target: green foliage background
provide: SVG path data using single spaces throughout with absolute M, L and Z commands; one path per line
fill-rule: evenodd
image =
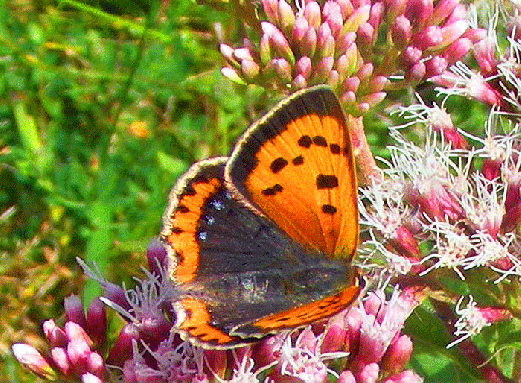
M 10 345 L 16 341 L 43 347 L 39 326 L 43 320 L 61 316 L 63 298 L 73 293 L 82 295 L 86 303 L 99 292 L 97 284 L 85 280 L 75 260 L 78 256 L 90 263 L 95 262 L 109 281 L 120 283 L 140 274 L 139 267 L 146 264 L 144 254 L 148 241 L 158 234 L 170 188 L 193 161 L 215 155 L 226 155 L 235 138 L 278 96 L 257 87 L 236 86 L 219 74 L 223 61 L 218 52 L 218 36 L 225 36 L 232 41 L 239 41 L 244 33 L 240 21 L 224 12 L 227 2 L 198 4 L 193 0 L 164 1 L 106 1 L 0 0 L 0 382 L 35 381 L 11 357 Z M 376 154 L 385 155 L 387 118 L 376 112 L 367 118 L 369 140 Z M 429 356 L 450 365 L 454 357 L 426 353 L 415 360 L 414 367 L 439 381 L 453 381 L 453 371 L 442 373 L 429 362 Z M 418 337 L 420 351 L 427 352 L 430 345 Z M 463 381 L 469 381 L 462 367 Z M 436 350 L 446 353 L 443 344 Z

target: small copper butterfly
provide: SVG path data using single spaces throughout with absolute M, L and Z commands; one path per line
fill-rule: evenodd
M 281 329 L 298 327 L 333 315 L 352 303 L 359 294 L 360 286 L 357 270 L 351 263 L 358 241 L 357 187 L 351 139 L 341 105 L 332 91 L 326 86 L 318 86 L 297 92 L 279 103 L 245 132 L 232 151 L 231 156 L 204 160 L 193 165 L 173 189 L 165 215 L 161 238 L 167 249 L 169 258 L 169 277 L 180 294 L 174 306 L 177 315 L 176 330 L 184 337 L 206 348 L 227 348 L 246 344 Z

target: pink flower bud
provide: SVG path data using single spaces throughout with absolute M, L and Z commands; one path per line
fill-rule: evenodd
M 335 41 L 331 33 L 331 29 L 327 23 L 323 23 L 320 27 L 317 34 L 317 47 L 320 52 L 321 57 L 330 56 L 334 54 Z
M 266 65 L 271 59 L 272 55 L 270 41 L 269 36 L 265 34 L 263 34 L 260 39 L 259 46 L 259 53 L 262 65 Z
M 95 375 L 90 373 L 86 373 L 81 376 L 81 382 L 84 383 L 103 383 L 103 380 L 99 377 Z
M 383 383 L 422 383 L 423 379 L 412 371 L 408 370 L 407 370 L 396 374 L 386 379 Z
M 142 319 L 139 327 L 140 337 L 150 348 L 155 349 L 159 343 L 168 338 L 173 324 L 169 322 L 166 318 L 162 317 L 155 317 L 153 312 L 150 317 Z
M 376 31 L 379 29 L 385 10 L 384 4 L 381 2 L 375 2 L 372 6 L 370 11 L 370 15 L 368 20 L 369 24 L 374 28 L 372 29 Z
M 255 78 L 259 75 L 260 69 L 259 65 L 255 62 L 250 60 L 243 60 L 241 63 L 241 70 L 244 75 L 247 79 L 251 80 Z
M 418 206 L 422 212 L 431 218 L 435 218 L 441 221 L 447 217 L 455 221 L 465 217 L 464 211 L 458 201 L 458 198 L 450 193 L 444 186 L 432 184 L 429 190 L 425 189 L 422 194 L 411 186 L 407 188 L 405 195 L 405 200 L 413 206 Z
M 366 23 L 368 20 L 370 15 L 371 5 L 367 4 L 356 9 L 348 18 L 344 23 L 343 30 L 342 28 L 342 33 L 349 32 L 356 32 L 361 24 Z
M 377 315 L 380 309 L 385 302 L 385 298 L 383 295 L 382 291 L 378 291 L 376 292 L 370 292 L 367 296 L 366 300 L 364 302 L 364 309 L 366 313 L 370 315 L 375 316 Z
M 86 330 L 89 335 L 95 343 L 100 345 L 105 343 L 107 334 L 107 320 L 105 310 L 105 305 L 98 299 L 100 298 L 95 298 L 90 304 L 87 313 L 87 323 Z
M 70 322 L 74 322 L 84 328 L 86 327 L 86 318 L 83 310 L 83 306 L 80 297 L 76 295 L 72 295 L 65 298 L 64 301 L 64 312 L 65 310 L 66 321 Z
M 269 21 L 273 23 L 276 23 L 278 19 L 278 0 L 261 0 L 262 7 Z
M 166 249 L 162 245 L 160 241 L 156 237 L 149 242 L 146 253 L 148 262 L 148 267 L 151 272 L 158 277 L 161 276 L 162 271 L 167 267 L 167 262 L 168 262 Z M 221 44 L 221 53 L 226 59 L 226 56 L 222 53 L 223 49 L 227 54 L 233 54 L 233 49 L 232 52 L 228 52 L 228 48 L 232 49 L 231 47 Z M 235 61 L 233 57 L 231 61 Z
M 354 44 L 356 39 L 356 33 L 354 32 L 348 32 L 336 38 L 336 48 L 338 52 L 346 53 L 347 54 L 348 49 L 354 49 L 355 53 L 356 51 L 356 45 Z
M 93 341 L 92 340 L 84 329 L 84 328 L 73 322 L 66 322 L 65 327 L 65 331 L 67 338 L 69 342 L 76 341 L 76 340 L 81 341 L 88 345 L 89 347 L 93 345 Z
M 323 7 L 323 17 L 325 21 L 329 26 L 331 30 L 331 34 L 332 34 L 334 38 L 337 38 L 341 32 L 343 27 L 343 20 L 341 12 L 340 5 L 335 2 L 330 1 L 325 3 Z
M 368 23 L 364 23 L 359 26 L 357 33 L 357 44 L 359 48 L 362 52 L 367 51 L 372 49 L 374 42 L 373 40 L 375 36 L 375 31 L 372 25 Z
M 512 313 L 506 309 L 500 308 L 488 307 L 485 307 L 481 308 L 477 308 L 482 316 L 487 322 L 488 323 L 493 323 L 501 321 L 512 318 Z
M 347 342 L 349 346 L 350 351 L 358 349 L 360 340 L 360 331 L 362 324 L 362 316 L 358 308 L 351 308 L 347 313 L 345 320 L 346 320 L 348 332 L 348 337 L 349 341 Z
M 324 337 L 322 342 L 321 351 L 322 353 L 326 353 L 340 351 L 344 351 L 349 350 L 349 342 L 347 325 L 345 322 L 345 314 L 341 313 L 331 319 L 326 328 Z
M 459 20 L 446 26 L 441 29 L 443 44 L 443 46 L 447 46 L 451 44 L 462 36 L 468 27 L 467 21 L 463 20 Z
M 482 76 L 487 77 L 495 74 L 497 65 L 497 61 L 495 57 L 495 45 L 492 39 L 486 38 L 474 45 L 474 56 L 480 68 Z
M 516 182 L 512 183 L 509 183 L 507 187 L 505 201 L 505 213 L 502 220 L 501 226 L 502 232 L 513 231 L 521 222 L 521 186 L 520 182 Z
M 102 296 L 107 299 L 121 307 L 125 310 L 130 310 L 131 308 L 126 298 L 125 291 L 123 288 L 115 284 L 106 282 L 102 284 L 102 290 L 103 292 Z
M 361 67 L 357 73 L 357 77 L 359 78 L 361 82 L 365 82 L 366 81 L 369 79 L 373 72 L 374 67 L 372 63 L 366 63 Z
M 306 4 L 304 11 L 304 16 L 307 20 L 309 25 L 316 30 L 318 29 L 321 23 L 321 12 L 320 7 L 318 3 L 314 1 L 311 1 Z
M 446 59 L 449 65 L 451 65 L 458 61 L 462 59 L 465 54 L 471 49 L 473 44 L 470 39 L 466 38 L 460 38 L 444 50 L 443 55 Z
M 467 38 L 471 40 L 473 44 L 475 44 L 486 38 L 488 33 L 486 29 L 480 28 L 476 28 L 474 29 L 467 29 L 463 35 L 462 37 L 463 37 Z
M 107 359 L 107 364 L 119 366 L 123 366 L 124 363 L 132 357 L 133 353 L 132 344 L 132 340 L 139 340 L 139 333 L 138 328 L 132 324 L 128 324 L 123 327 L 109 352 Z
M 84 372 L 87 372 L 88 364 L 91 352 L 90 345 L 82 339 L 78 338 L 69 342 L 67 346 L 67 354 L 69 358 L 71 365 L 74 370 L 75 374 L 80 374 Z
M 335 2 L 339 5 L 342 18 L 343 19 L 344 19 L 353 12 L 354 8 L 352 3 L 348 0 L 338 0 Z
M 285 59 L 280 58 L 278 59 L 273 59 L 272 61 L 272 65 L 278 77 L 282 80 L 287 81 L 285 82 L 290 82 L 292 78 L 291 70 L 291 66 L 290 65 Z
M 62 347 L 55 347 L 51 349 L 50 354 L 53 361 L 59 370 L 63 375 L 68 376 L 72 373 L 72 369 L 67 353 L 66 348 Z
M 458 4 L 460 0 L 440 0 L 435 6 L 430 20 L 428 21 L 433 25 L 438 25 L 448 17 L 451 15 L 454 9 Z
M 426 72 L 425 77 L 428 78 L 440 75 L 444 72 L 448 65 L 448 64 L 445 58 L 441 56 L 435 56 L 430 59 L 426 61 L 425 62 L 425 66 Z
M 368 92 L 374 93 L 382 91 L 386 86 L 389 82 L 388 78 L 385 76 L 373 76 L 370 80 L 366 89 L 366 92 L 370 93 Z
M 423 52 L 422 51 L 422 50 L 417 47 L 413 46 L 408 46 L 403 52 L 401 56 L 401 61 L 404 66 L 408 67 L 412 66 L 418 62 L 422 57 Z
M 308 85 L 306 78 L 303 75 L 299 74 L 293 79 L 292 84 L 295 89 L 303 89 L 309 86 Z
M 411 25 L 409 20 L 402 15 L 397 17 L 391 27 L 391 32 L 392 40 L 396 47 L 400 49 L 405 47 L 409 42 L 411 38 Z
M 386 92 L 375 92 L 364 96 L 360 98 L 360 104 L 365 104 L 368 105 L 364 107 L 364 112 L 365 112 L 372 108 L 384 100 L 386 96 Z
M 347 91 L 355 92 L 357 91 L 360 84 L 360 79 L 357 77 L 349 77 L 344 80 L 341 86 L 341 90 L 344 92 L 349 92 Z
M 101 355 L 96 352 L 92 352 L 89 356 L 88 365 L 88 371 L 94 375 L 98 377 L 103 377 L 103 376 L 105 372 L 105 367 L 103 359 Z
M 347 370 L 342 372 L 337 380 L 337 383 L 356 383 L 356 380 L 352 372 Z
M 279 24 L 283 31 L 290 31 L 292 26 L 295 21 L 295 15 L 291 6 L 284 0 L 279 0 L 278 6 L 279 20 Z
M 415 34 L 412 39 L 415 45 L 419 48 L 423 50 L 440 45 L 443 41 L 443 36 L 441 28 L 434 26 L 430 25 L 423 30 L 419 33 Z
M 402 256 L 409 257 L 418 257 L 420 254 L 419 246 L 417 241 L 415 237 L 408 228 L 402 225 L 396 229 L 388 243 L 396 253 Z
M 220 44 L 219 46 L 219 50 L 221 54 L 230 64 L 237 65 L 237 63 L 235 59 L 233 54 L 234 50 L 232 47 L 226 44 Z M 149 263 L 149 267 L 150 269 L 150 265 Z M 149 262 L 150 264 L 150 259 Z
M 335 89 L 339 86 L 340 82 L 340 76 L 336 70 L 334 69 L 332 69 L 329 73 L 327 80 L 327 82 L 331 88 Z
M 411 340 L 407 335 L 402 335 L 392 342 L 386 351 L 382 359 L 382 367 L 388 374 L 392 374 L 402 370 L 407 362 L 408 362 L 411 355 L 413 349 L 413 345 Z
M 265 35 L 268 36 L 271 47 L 277 52 L 291 64 L 293 64 L 295 60 L 293 53 L 289 44 L 283 33 L 276 27 L 272 23 L 262 22 L 261 25 L 262 30 Z
M 233 53 L 235 58 L 240 61 L 247 60 L 252 61 L 254 60 L 249 49 L 247 48 L 236 48 Z
M 298 17 L 292 27 L 292 36 L 291 34 L 292 41 L 295 47 L 299 47 L 300 49 L 299 45 L 302 44 L 306 34 L 309 28 L 309 25 L 307 21 L 304 17 Z
M 419 82 L 419 81 L 423 79 L 426 74 L 426 68 L 424 63 L 422 62 L 417 62 L 417 63 L 410 67 L 408 71 L 406 73 L 405 80 L 411 83 Z
M 360 383 L 376 383 L 379 375 L 380 369 L 377 363 L 371 363 L 362 367 L 361 371 L 357 374 L 357 382 Z
M 313 57 L 315 53 L 317 45 L 317 33 L 314 28 L 309 28 L 306 33 L 302 42 L 299 46 L 299 51 L 300 49 L 301 54 L 309 57 Z
M 466 16 L 467 12 L 465 5 L 461 4 L 457 4 L 452 11 L 452 12 L 445 22 L 445 26 L 455 22 L 459 20 L 464 20 Z
M 232 67 L 224 67 L 220 69 L 223 76 L 237 83 L 241 84 L 245 84 L 244 80 L 240 77 L 236 70 L 231 68 Z
M 14 356 L 20 364 L 33 373 L 45 379 L 52 380 L 56 379 L 56 372 L 52 368 L 45 358 L 33 347 L 26 344 L 17 343 L 12 346 L 12 351 Z
M 53 347 L 63 347 L 67 344 L 67 340 L 65 332 L 55 324 L 54 320 L 51 319 L 44 322 L 42 326 L 45 337 L 47 338 L 52 348 Z
M 433 4 L 432 0 L 408 0 L 407 3 L 404 15 L 410 20 L 414 28 L 418 29 L 422 29 L 427 21 L 431 16 L 433 12 Z
M 324 81 L 324 80 L 328 78 L 329 72 L 330 72 L 332 68 L 334 63 L 334 58 L 331 56 L 327 56 L 329 57 L 325 57 L 321 60 L 320 61 L 316 67 L 316 70 L 313 75 L 313 80 L 315 83 L 319 83 Z
M 387 10 L 387 16 L 386 14 L 388 20 L 393 20 L 404 13 L 407 2 L 407 0 L 384 0 Z

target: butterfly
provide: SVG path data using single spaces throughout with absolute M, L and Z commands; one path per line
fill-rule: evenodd
M 230 156 L 203 160 L 193 165 L 178 181 L 171 193 L 168 206 L 164 215 L 161 239 L 168 252 L 168 276 L 174 285 L 179 297 L 174 303 L 176 318 L 175 330 L 196 344 L 208 348 L 229 348 L 247 344 L 280 330 L 294 328 L 329 317 L 353 303 L 361 290 L 361 281 L 352 262 L 358 240 L 357 186 L 352 145 L 347 123 L 338 99 L 328 86 L 316 86 L 295 93 L 282 101 L 246 130 L 233 149 Z

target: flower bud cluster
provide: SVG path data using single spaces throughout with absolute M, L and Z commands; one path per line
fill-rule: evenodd
M 79 297 L 71 296 L 65 300 L 65 308 L 66 322 L 63 328 L 57 326 L 53 320 L 48 320 L 43 323 L 43 332 L 49 344 L 49 352 L 45 356 L 31 346 L 24 344 L 13 344 L 13 353 L 17 360 L 34 373 L 47 379 L 54 379 L 58 377 L 70 380 L 80 380 L 86 383 L 102 383 L 107 376 L 105 360 L 99 352 L 106 344 L 106 335 L 107 325 L 104 305 L 96 298 L 89 306 L 86 316 L 83 310 Z
M 312 0 L 304 1 L 301 6 L 292 6 L 285 0 L 261 0 L 261 7 L 265 20 L 260 22 L 261 33 L 258 42 L 247 38 L 238 49 L 224 43 L 220 45 L 220 52 L 229 64 L 221 70 L 224 75 L 235 81 L 276 87 L 298 89 L 321 83 L 329 83 L 340 96 L 346 111 L 355 116 L 361 115 L 384 99 L 387 90 L 404 88 L 441 74 L 451 65 L 464 56 L 471 47 L 480 40 L 483 34 L 477 30 L 469 29 L 465 18 L 466 8 L 456 0 L 443 1 L 421 0 L 406 1 L 330 0 L 322 3 Z

